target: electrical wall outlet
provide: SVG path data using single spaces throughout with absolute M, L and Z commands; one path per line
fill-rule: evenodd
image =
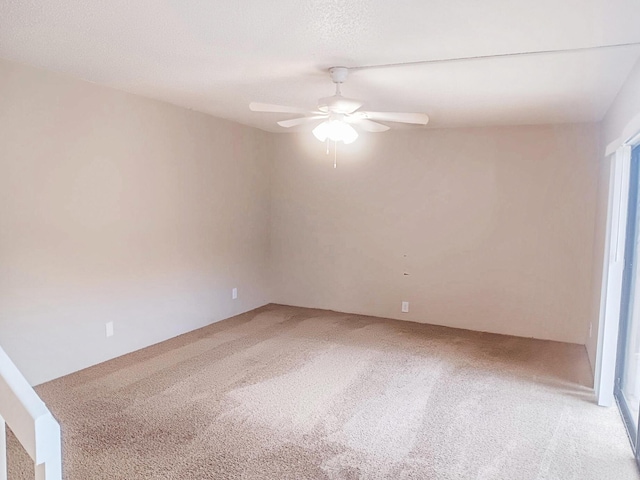
M 409 311 L 409 302 L 407 301 L 403 301 L 401 307 L 401 311 L 404 313 L 408 313 Z
M 114 335 L 114 324 L 112 321 L 106 323 L 105 328 L 106 337 L 110 337 Z
M 234 299 L 234 300 L 238 298 L 238 290 L 237 288 L 233 288 L 232 291 L 232 299 Z

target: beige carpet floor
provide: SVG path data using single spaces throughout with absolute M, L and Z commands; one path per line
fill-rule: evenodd
M 114 479 L 493 479 L 627 480 L 640 478 L 617 410 L 594 405 L 589 366 L 583 346 L 479 333 L 334 312 L 271 305 L 42 385 L 36 388 L 63 427 L 64 474 L 67 480 Z M 10 479 L 33 479 L 28 458 L 10 437 Z

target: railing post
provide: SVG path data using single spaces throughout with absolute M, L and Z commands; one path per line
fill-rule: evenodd
M 35 467 L 36 480 L 62 480 L 61 434 L 59 425 L 48 411 L 44 415 L 35 421 L 36 450 Z
M 7 461 L 7 442 L 5 422 L 2 416 L 0 416 L 0 480 L 8 480 Z
M 62 467 L 59 461 L 54 459 L 35 466 L 35 476 L 36 480 L 59 480 L 62 478 L 61 473 Z
M 43 480 L 62 480 L 61 439 L 60 426 L 33 389 L 0 346 L 0 412 L 4 416 L 0 418 L 0 473 L 0 480 L 7 480 L 6 434 L 5 421 L 10 427 L 13 433 L 35 463 L 35 478 Z

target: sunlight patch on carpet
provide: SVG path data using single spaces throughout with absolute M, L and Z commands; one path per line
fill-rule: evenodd
M 338 397 L 367 367 L 376 355 L 374 351 L 338 345 L 323 351 L 298 369 L 274 378 L 229 392 L 228 397 L 237 402 L 237 406 L 226 414 L 248 421 L 268 425 L 276 431 L 302 434 L 310 432 L 331 406 L 334 398 Z

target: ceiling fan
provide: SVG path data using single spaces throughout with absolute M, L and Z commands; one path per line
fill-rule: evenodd
M 383 124 L 378 121 L 422 125 L 426 125 L 430 118 L 424 113 L 406 113 L 363 111 L 359 110 L 364 104 L 360 101 L 342 96 L 341 87 L 348 75 L 349 69 L 345 67 L 334 67 L 328 70 L 332 80 L 336 86 L 336 93 L 332 96 L 318 99 L 317 111 L 308 111 L 302 108 L 253 102 L 249 106 L 252 111 L 273 113 L 302 114 L 306 116 L 288 120 L 278 121 L 278 125 L 287 128 L 308 124 L 312 125 L 317 124 L 313 129 L 314 136 L 323 142 L 329 140 L 336 142 L 341 141 L 346 144 L 351 143 L 357 139 L 358 133 L 355 127 L 368 132 L 381 132 L 391 129 L 388 125 Z

